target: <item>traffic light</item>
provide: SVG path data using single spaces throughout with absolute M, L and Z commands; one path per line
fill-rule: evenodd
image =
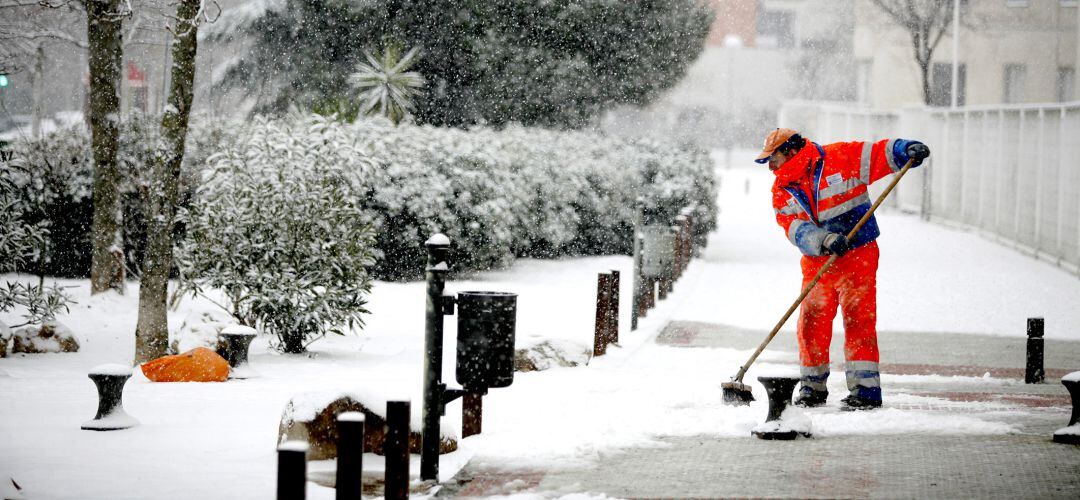
M 9 84 L 9 80 L 7 75 L 2 73 L 0 73 L 0 88 L 7 87 Z

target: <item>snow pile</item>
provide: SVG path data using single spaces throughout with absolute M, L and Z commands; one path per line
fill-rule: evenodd
M 1080 438 L 1080 423 L 1079 423 L 1056 430 L 1054 433 L 1055 436 L 1075 436 Z
M 133 372 L 133 367 L 114 363 L 103 364 L 98 365 L 89 370 L 88 375 L 127 376 L 131 376 Z
M 12 337 L 12 352 L 33 354 L 46 353 L 77 352 L 80 347 L 80 342 L 72 330 L 62 323 L 55 321 L 48 321 L 41 325 L 28 325 L 15 330 Z
M 219 346 L 219 334 L 226 328 L 235 323 L 235 319 L 230 315 L 218 309 L 212 309 L 193 313 L 184 318 L 184 319 L 175 333 L 171 332 L 169 344 L 171 354 L 178 354 L 199 347 L 203 347 L 217 351 Z

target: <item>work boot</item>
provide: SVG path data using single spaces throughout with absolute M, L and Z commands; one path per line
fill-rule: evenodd
M 842 405 L 841 410 L 845 411 L 868 410 L 873 410 L 882 406 L 882 401 L 873 399 L 866 398 L 855 395 L 850 395 L 841 400 Z
M 826 403 L 828 392 L 826 391 L 816 391 L 803 386 L 793 403 L 794 405 L 808 408 L 821 406 Z

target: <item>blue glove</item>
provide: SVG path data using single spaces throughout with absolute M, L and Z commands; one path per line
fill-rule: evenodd
M 833 255 L 842 256 L 852 249 L 846 236 L 838 233 L 829 233 L 823 240 L 822 247 L 826 255 Z

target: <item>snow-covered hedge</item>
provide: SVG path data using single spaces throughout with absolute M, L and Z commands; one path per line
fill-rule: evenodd
M 309 342 L 328 333 L 343 333 L 339 328 L 360 323 L 371 282 L 367 270 L 374 262 L 374 236 L 369 213 L 363 206 L 365 196 L 363 180 L 372 166 L 357 138 L 338 123 L 322 120 L 292 122 L 259 120 L 231 147 L 210 157 L 194 203 L 178 215 L 187 233 L 176 254 L 181 292 L 224 291 L 232 315 L 277 337 L 280 351 L 301 353 Z
M 0 167 L 11 182 L 14 200 L 28 222 L 49 229 L 35 249 L 34 258 L 17 268 L 24 272 L 40 272 L 56 276 L 88 276 L 91 258 L 92 192 L 94 170 L 89 132 L 83 125 L 58 130 L 37 140 L 18 140 L 11 143 L 0 161 Z M 119 186 L 123 214 L 124 248 L 128 266 L 138 273 L 145 244 L 145 227 L 138 188 L 147 172 L 147 163 L 152 153 L 151 147 L 157 144 L 159 119 L 151 116 L 131 115 L 122 121 L 117 157 L 120 175 Z M 204 116 L 195 116 L 189 133 L 181 180 L 181 198 L 185 204 L 195 186 L 196 173 L 205 164 L 208 156 L 235 140 L 236 127 Z
M 568 255 L 630 253 L 634 199 L 644 197 L 648 210 L 666 224 L 683 206 L 694 205 L 699 212 L 698 234 L 713 229 L 715 189 L 711 163 L 704 153 L 666 143 L 622 140 L 591 132 L 551 130 L 514 126 L 499 130 L 483 127 L 467 130 L 403 125 L 396 127 L 385 121 L 367 120 L 351 124 L 333 123 L 316 116 L 293 116 L 242 125 L 193 116 L 184 166 L 182 203 L 186 205 L 198 182 L 197 170 L 218 168 L 211 155 L 231 151 L 268 126 L 287 131 L 288 139 L 274 147 L 285 169 L 291 157 L 316 162 L 339 160 L 334 148 L 304 151 L 312 141 L 321 141 L 319 127 L 332 126 L 338 136 L 349 138 L 351 160 L 372 165 L 358 180 L 357 195 L 376 228 L 376 263 L 371 271 L 374 277 L 385 279 L 420 278 L 426 256 L 422 244 L 435 231 L 452 237 L 454 270 L 469 271 L 503 267 L 519 256 L 553 258 Z M 90 189 L 93 175 L 88 133 L 78 128 L 54 133 L 35 143 L 14 143 L 13 160 L 29 166 L 35 177 L 22 179 L 23 197 L 33 201 L 35 217 L 48 218 L 52 228 L 41 256 L 47 274 L 86 275 L 89 269 Z M 120 160 L 124 167 L 125 249 L 135 270 L 142 250 L 141 211 L 135 189 L 138 184 L 140 144 L 145 144 L 156 120 L 126 121 L 121 133 Z
M 356 122 L 352 127 L 367 145 L 365 150 L 377 166 L 369 180 L 369 208 L 376 213 L 380 259 L 374 272 L 381 278 L 394 279 L 420 277 L 425 256 L 422 244 L 433 232 L 445 232 L 454 242 L 453 263 L 460 272 L 503 267 L 520 255 L 551 258 L 567 255 L 630 253 L 635 198 L 644 197 L 648 212 L 668 222 L 685 206 L 694 206 L 704 222 L 696 227 L 702 233 L 715 227 L 715 190 L 711 162 L 704 153 L 653 142 L 630 142 L 590 132 L 556 131 L 526 127 L 456 129 L 404 125 L 396 127 L 379 120 Z

